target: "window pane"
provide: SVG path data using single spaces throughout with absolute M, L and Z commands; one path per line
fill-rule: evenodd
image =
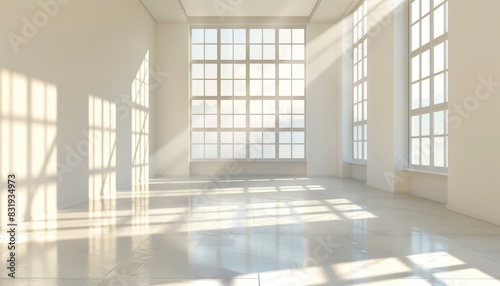
M 292 113 L 295 114 L 304 114 L 305 111 L 304 106 L 304 101 L 302 100 L 293 100 L 292 103 Z
M 299 44 L 304 43 L 304 38 L 305 40 L 304 33 L 304 29 L 293 29 L 292 32 L 293 43 Z
M 303 79 L 305 74 L 304 71 L 304 64 L 293 64 L 292 67 L 293 72 L 292 73 L 292 77 L 295 79 Z
M 262 43 L 262 30 L 260 29 L 251 29 L 250 32 L 250 43 L 254 44 L 257 43 Z
M 216 60 L 217 58 L 217 46 L 215 45 L 205 45 L 205 59 L 208 60 Z
M 434 38 L 436 38 L 444 34 L 445 32 L 445 13 L 444 4 L 434 11 L 434 24 L 433 22 L 434 28 Z
M 244 132 L 234 132 L 234 143 L 238 143 L 242 144 L 246 143 L 246 133 Z
M 251 80 L 250 83 L 250 95 L 253 96 L 262 96 L 262 80 Z
M 233 30 L 231 29 L 221 29 L 221 43 L 232 43 L 233 41 Z
M 192 48 L 192 59 L 195 60 L 203 60 L 204 58 L 204 46 L 202 45 L 193 45 Z
M 234 48 L 233 54 L 234 60 L 245 60 L 246 58 L 246 47 L 243 45 L 235 45 Z
M 205 67 L 205 78 L 210 79 L 217 79 L 217 65 L 215 64 L 206 64 Z
M 444 102 L 445 100 L 445 81 L 444 74 L 441 74 L 434 77 L 434 104 L 440 104 Z
M 411 75 L 412 81 L 416 81 L 420 79 L 420 56 L 418 55 L 414 57 L 413 56 L 411 65 L 412 67 L 412 77 Z
M 232 60 L 233 58 L 233 46 L 231 45 L 222 45 L 221 48 L 221 59 L 224 60 Z
M 217 141 L 217 132 L 205 132 L 205 143 L 217 143 L 218 139 Z
M 217 115 L 206 115 L 205 118 L 205 128 L 217 128 Z
M 282 43 L 291 43 L 291 29 L 280 29 L 279 32 L 279 42 Z
M 412 125 L 411 136 L 415 137 L 420 136 L 420 116 L 416 115 L 417 116 L 412 116 Z
M 216 96 L 217 94 L 217 80 L 206 80 L 205 83 L 205 95 L 208 96 Z
M 205 158 L 212 159 L 214 159 L 218 157 L 217 150 L 217 145 L 205 145 Z
M 235 29 L 234 32 L 234 43 L 246 43 L 246 30 L 244 29 Z
M 291 58 L 292 51 L 291 50 L 291 45 L 280 45 L 279 48 L 279 59 L 282 60 L 290 60 Z
M 233 78 L 233 65 L 231 64 L 221 64 L 221 78 Z
M 205 100 L 205 114 L 216 114 L 217 112 L 217 101 L 215 100 Z
M 233 82 L 234 86 L 234 96 L 245 96 L 246 94 L 246 81 L 244 80 L 236 80 Z
M 204 132 L 192 132 L 192 143 L 204 143 Z
M 440 72 L 444 70 L 445 58 L 445 47 L 444 43 L 441 43 L 434 48 L 434 72 L 436 73 Z
M 292 154 L 294 159 L 301 159 L 305 158 L 304 145 L 292 145 Z
M 234 103 L 234 113 L 237 114 L 245 114 L 246 112 L 246 101 L 242 100 L 235 100 Z
M 434 135 L 444 135 L 445 133 L 445 124 L 444 111 L 440 111 L 438 112 L 434 112 L 434 117 L 433 119 L 434 125 L 433 132 L 434 130 Z
M 434 165 L 437 167 L 445 167 L 445 148 L 444 137 L 436 137 L 434 140 Z
M 304 46 L 302 45 L 293 45 L 292 50 L 292 56 L 293 60 L 304 60 L 305 54 L 304 56 L 305 51 L 304 50 Z
M 193 64 L 192 67 L 192 78 L 203 78 L 204 76 L 204 65 L 202 64 Z
M 250 59 L 253 60 L 261 60 L 262 58 L 262 45 L 251 45 L 250 48 Z
M 200 159 L 204 158 L 204 145 L 192 145 L 192 153 L 191 155 L 193 159 Z
M 420 84 L 419 82 L 412 84 L 412 104 L 412 109 L 416 109 L 420 107 Z
M 275 109 L 275 101 L 271 100 L 264 100 L 263 103 L 263 113 L 266 114 L 274 114 L 276 110 Z
M 264 145 L 263 148 L 263 158 L 269 159 L 273 159 L 276 158 L 275 153 L 275 145 Z
M 279 83 L 279 95 L 282 96 L 291 96 L 291 81 L 289 80 L 280 80 Z
M 422 67 L 421 74 L 422 78 L 428 77 L 430 74 L 430 51 L 428 50 L 424 52 L 423 52 L 421 56 L 421 69 Z
M 233 145 L 227 145 L 223 144 L 222 146 L 221 144 L 221 158 L 229 159 L 233 158 Z
M 192 40 L 191 38 L 192 43 L 203 43 L 204 41 L 204 30 L 202 29 L 193 29 L 192 32 Z
M 264 80 L 263 83 L 263 95 L 266 96 L 275 96 L 275 81 L 273 80 Z
M 205 43 L 217 43 L 217 29 L 206 29 L 205 32 Z
M 291 114 L 292 112 L 292 104 L 290 100 L 280 100 L 279 103 L 279 113 L 282 114 Z
M 430 114 L 424 114 L 422 115 L 421 116 L 421 135 L 424 136 L 429 136 L 430 134 Z
M 231 132 L 221 132 L 221 143 L 233 143 L 233 133 Z
M 412 34 L 411 47 L 412 47 L 411 50 L 413 51 L 420 47 L 420 25 L 421 24 L 417 23 L 412 26 L 411 36 Z
M 419 19 L 420 17 L 420 0 L 416 0 L 412 2 L 411 7 L 412 14 L 411 19 L 411 23 L 413 23 Z
M 422 4 L 421 2 L 422 12 L 421 14 L 422 16 L 428 13 L 429 13 L 430 9 L 430 1 L 432 0 L 421 0 Z
M 192 83 L 192 95 L 195 96 L 203 96 L 204 94 L 204 81 L 202 80 L 193 80 Z
M 291 158 L 291 145 L 280 145 L 279 148 L 279 158 L 284 159 Z
M 274 79 L 275 79 L 276 76 L 275 71 L 275 65 L 273 64 L 263 64 L 263 78 Z
M 420 139 L 418 138 L 414 138 L 416 139 L 412 139 L 411 158 L 413 166 L 414 165 L 420 165 Z
M 221 103 L 221 113 L 224 114 L 232 114 L 233 112 L 233 101 L 231 100 L 222 100 Z
M 274 115 L 264 115 L 263 118 L 263 127 L 266 128 L 275 128 L 276 122 L 276 116 Z
M 275 58 L 275 47 L 271 45 L 264 45 L 263 48 L 263 59 L 266 60 L 274 60 Z
M 293 143 L 295 144 L 300 143 L 304 143 L 305 141 L 304 132 L 294 132 L 292 133 L 293 139 Z
M 304 96 L 305 93 L 304 80 L 293 80 L 292 83 L 292 96 Z
M 233 87 L 232 85 L 233 81 L 231 80 L 221 80 L 221 95 L 224 96 L 232 96 L 233 94 Z
M 237 79 L 246 79 L 246 65 L 244 64 L 234 64 L 234 78 Z
M 193 100 L 192 103 L 192 114 L 203 114 L 204 112 L 204 101 L 202 100 Z
M 275 30 L 273 29 L 264 29 L 263 32 L 263 42 L 266 43 L 275 43 Z
M 430 40 L 430 16 L 427 16 L 423 18 L 421 22 L 421 44 L 422 46 L 427 44 Z
M 262 65 L 260 64 L 251 64 L 250 67 L 250 78 L 256 78 L 258 79 L 262 78 Z
M 422 138 L 421 143 L 421 164 L 425 166 L 429 166 L 430 164 L 430 138 Z
M 288 79 L 291 78 L 291 65 L 289 64 L 280 64 L 279 67 L 279 77 L 284 79 Z
M 431 80 L 427 79 L 421 82 L 421 105 L 422 107 L 426 107 L 430 105 L 430 81 Z
M 251 101 L 250 102 L 250 113 L 253 114 L 262 114 L 262 101 L 260 100 L 253 100 Z
M 305 126 L 304 122 L 305 124 L 304 116 L 302 115 L 293 115 L 292 118 L 292 127 L 295 128 L 304 128 Z

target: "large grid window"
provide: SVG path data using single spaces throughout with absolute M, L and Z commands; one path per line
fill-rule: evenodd
M 367 161 L 367 133 L 368 121 L 367 102 L 368 98 L 367 89 L 367 66 L 368 62 L 367 43 L 367 1 L 365 0 L 356 10 L 353 15 L 353 159 L 356 161 Z
M 448 0 L 412 0 L 410 8 L 410 107 L 409 113 L 410 117 L 410 163 L 411 167 L 442 171 L 446 171 L 448 164 L 448 158 L 447 154 L 448 148 L 448 83 Z
M 254 159 L 259 160 L 289 159 L 305 160 L 305 29 L 296 27 L 284 28 L 200 28 L 192 27 L 191 35 L 191 160 L 216 159 Z

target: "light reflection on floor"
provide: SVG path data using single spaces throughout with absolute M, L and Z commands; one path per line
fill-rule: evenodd
M 500 227 L 447 211 L 443 205 L 407 195 L 394 195 L 375 190 L 355 181 L 330 178 L 233 178 L 229 181 L 219 182 L 217 188 L 207 189 L 207 184 L 215 186 L 209 178 L 180 179 L 153 179 L 149 185 L 139 185 L 130 190 L 117 193 L 115 198 L 90 201 L 59 212 L 56 216 L 39 221 L 26 222 L 19 226 L 18 271 L 16 280 L 6 280 L 5 268 L 0 279 L 2 285 L 285 285 L 500 285 Z M 0 260 L 5 261 L 9 254 L 2 247 Z M 2 234 L 1 238 L 4 245 L 6 237 Z

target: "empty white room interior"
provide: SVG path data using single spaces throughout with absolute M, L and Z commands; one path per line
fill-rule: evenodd
M 0 0 L 0 244 L 0 285 L 402 285 L 500 285 L 500 25 L 498 0 L 55 0 L 24 1 Z

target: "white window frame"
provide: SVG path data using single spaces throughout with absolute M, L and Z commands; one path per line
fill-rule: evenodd
M 410 0 L 409 5 L 409 102 L 408 106 L 409 112 L 408 142 L 409 148 L 409 168 L 418 169 L 446 173 L 448 169 L 448 125 L 447 121 L 448 113 L 448 23 L 448 0 Z M 439 9 L 444 9 L 443 26 L 444 33 L 434 38 L 435 27 L 434 22 Z M 444 44 L 443 70 L 436 71 L 435 51 Z M 423 27 L 429 27 L 429 41 L 422 46 Z M 441 148 L 443 156 L 438 160 L 436 156 L 435 148 Z M 429 97 L 424 102 L 423 87 L 429 90 Z M 442 85 L 435 85 L 437 77 L 442 77 Z M 427 57 L 428 52 L 428 67 L 423 68 L 423 62 Z M 435 92 L 435 87 L 442 87 L 443 94 Z M 423 122 L 427 122 L 427 117 L 429 122 L 428 128 L 422 128 Z M 424 8 L 424 3 L 429 3 L 428 12 Z M 442 115 L 443 120 L 437 120 L 437 114 Z M 418 31 L 418 44 L 414 39 Z M 440 129 L 437 124 L 442 125 Z M 418 46 L 414 50 L 414 45 Z M 428 24 L 426 19 L 428 16 Z
M 354 162 L 367 162 L 368 158 L 367 154 L 368 146 L 368 114 L 367 110 L 368 104 L 368 94 L 367 90 L 368 84 L 368 74 L 367 70 L 368 60 L 368 53 L 367 49 L 368 41 L 368 27 L 367 23 L 368 5 L 367 0 L 364 0 L 355 10 L 353 14 L 353 44 L 352 48 L 353 70 L 353 95 L 352 99 L 353 116 L 352 120 L 353 126 L 352 146 L 353 150 L 352 154 Z
M 190 161 L 224 161 L 228 160 L 249 161 L 306 161 L 306 129 L 305 116 L 306 104 L 305 100 L 306 92 L 306 29 L 305 25 L 269 26 L 261 25 L 257 26 L 239 25 L 224 26 L 200 25 L 191 25 L 190 30 L 190 48 L 194 45 L 192 38 L 192 31 L 196 29 L 217 29 L 217 60 L 194 60 L 190 49 L 190 106 L 194 100 L 215 100 L 217 104 L 217 128 L 193 128 L 192 106 L 190 110 Z M 217 96 L 193 96 L 192 91 L 192 83 L 193 79 L 192 70 L 193 64 L 217 64 Z M 221 64 L 246 64 L 245 78 L 246 84 L 245 96 L 221 96 Z M 275 70 L 274 80 L 275 86 L 274 96 L 250 96 L 250 64 L 274 64 Z M 280 64 L 303 64 L 304 72 L 303 80 L 304 88 L 302 96 L 280 96 L 279 82 L 280 84 L 279 68 Z M 275 29 L 275 41 L 273 45 L 275 49 L 275 58 L 271 60 L 250 60 L 250 54 L 250 29 Z M 246 55 L 246 60 L 221 60 L 221 33 L 222 29 L 246 29 L 245 49 Z M 290 43 L 292 49 L 296 46 L 302 45 L 304 50 L 303 59 L 279 60 L 280 50 L 279 29 L 302 29 L 304 37 L 303 43 Z M 222 128 L 221 123 L 221 104 L 222 100 L 244 100 L 246 111 L 246 126 L 239 128 Z M 275 100 L 275 110 L 273 114 L 275 118 L 275 127 L 250 127 L 250 102 L 256 100 Z M 237 158 L 223 158 L 221 151 L 221 132 L 246 132 L 245 151 L 245 156 Z M 206 158 L 206 154 L 201 158 L 193 158 L 193 145 L 193 132 L 217 132 L 217 142 L 212 144 L 217 145 L 217 158 Z M 252 147 L 260 144 L 264 146 L 267 142 L 251 142 L 251 132 L 274 132 L 274 139 L 267 145 L 274 145 L 275 158 L 256 158 L 251 156 Z M 279 103 L 285 100 L 290 100 L 291 106 L 296 101 L 303 101 L 303 113 L 294 113 L 293 109 L 289 114 L 282 113 Z M 303 127 L 280 127 L 280 116 L 303 116 Z M 280 158 L 280 146 L 289 146 L 292 158 Z M 292 142 L 280 144 L 280 132 L 289 132 Z M 298 141 L 294 142 L 295 138 L 292 132 L 303 132 L 303 142 Z M 303 148 L 303 157 L 297 158 L 293 155 L 302 153 L 294 151 L 294 147 Z M 204 142 L 196 145 L 208 144 Z M 265 46 L 265 42 L 259 45 Z M 292 85 L 293 79 L 289 79 Z M 263 75 L 262 81 L 266 80 Z M 262 116 L 266 115 L 263 110 Z

